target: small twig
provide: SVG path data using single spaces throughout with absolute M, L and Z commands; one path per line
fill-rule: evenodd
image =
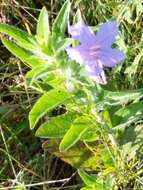
M 64 189 L 62 188 L 74 177 L 77 172 L 77 171 L 73 173 L 70 178 L 61 185 L 62 186 L 57 189 L 58 190 Z
M 64 182 L 64 184 L 70 180 L 72 178 L 70 177 L 71 178 L 60 179 L 62 180 L 57 180 L 45 181 L 37 183 L 29 184 L 25 184 L 13 186 L 11 186 L 0 188 L 0 190 L 7 190 L 15 188 L 15 189 L 18 188 L 19 188 L 23 185 L 25 187 L 31 187 L 45 185 L 57 183 L 61 183 Z

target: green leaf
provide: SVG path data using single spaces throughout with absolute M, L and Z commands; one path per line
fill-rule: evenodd
M 56 34 L 56 36 L 60 35 L 64 36 L 68 21 L 69 17 L 70 10 L 71 6 L 71 4 L 69 0 L 65 1 L 65 2 L 62 7 L 53 24 L 52 31 L 53 34 Z
M 113 187 L 115 183 L 115 179 L 114 177 L 109 175 L 110 176 L 102 176 L 102 175 L 100 176 L 96 175 L 98 176 L 89 175 L 84 171 L 83 170 L 79 170 L 78 172 L 80 176 L 83 181 L 87 186 L 81 189 L 82 190 L 99 190 L 97 189 L 104 190 L 108 190 L 113 189 Z
M 7 49 L 14 55 L 19 58 L 23 61 L 27 63 L 29 66 L 34 67 L 35 67 L 40 64 L 48 64 L 48 58 L 47 60 L 45 59 L 41 56 L 35 55 L 33 54 L 29 51 L 25 49 L 24 49 L 16 44 L 16 43 L 9 41 L 3 38 L 2 37 L 2 42 Z M 50 63 L 50 60 L 49 61 Z
M 132 64 L 130 66 L 129 65 L 125 71 L 126 74 L 127 72 L 129 80 L 133 81 L 132 82 L 136 79 L 134 78 L 137 71 L 137 69 L 139 65 L 139 63 L 141 59 L 143 56 L 143 52 L 139 52 L 138 55 L 137 54 Z
M 49 36 L 50 32 L 49 22 L 48 13 L 46 9 L 46 7 L 43 7 L 40 13 L 37 26 L 37 38 L 40 44 L 44 44 L 47 45 L 48 43 Z
M 107 127 L 111 129 L 112 128 L 112 124 L 109 112 L 107 110 L 103 112 L 103 116 L 104 120 L 106 123 L 106 125 L 109 126 Z
M 53 47 L 56 55 L 57 54 L 61 52 L 61 51 L 65 50 L 65 48 L 70 46 L 73 41 L 73 39 L 69 38 L 63 38 L 65 39 L 61 38 L 63 39 L 59 38 L 59 41 L 56 37 L 55 42 L 53 38 L 54 43 L 53 41 Z
M 80 139 L 87 142 L 91 142 L 95 141 L 99 139 L 99 135 L 97 133 L 97 129 L 95 127 L 91 127 L 87 129 L 86 133 L 83 134 Z
M 97 147 L 96 148 L 94 143 L 91 148 L 94 150 L 94 153 L 90 150 L 80 141 L 77 143 L 76 142 L 76 146 L 72 146 L 71 148 L 66 151 L 63 152 L 59 151 L 59 145 L 60 139 L 54 138 L 52 138 L 47 140 L 43 143 L 43 148 L 50 152 L 52 154 L 61 159 L 65 162 L 69 164 L 73 167 L 77 169 L 86 169 L 91 171 L 92 170 L 96 170 L 99 168 L 103 167 L 103 163 L 101 159 L 101 156 L 103 152 L 105 150 L 103 146 Z M 101 149 L 104 149 L 102 152 L 101 153 Z
M 142 97 L 143 97 L 143 90 L 142 88 L 140 89 L 127 91 L 115 92 L 104 90 L 104 100 L 98 103 L 101 105 L 103 105 L 103 104 L 116 106 L 117 105 L 123 105 L 128 103 L 128 102 L 137 100 Z
M 56 89 L 52 90 L 45 94 L 41 96 L 37 102 L 35 104 L 30 112 L 29 116 L 30 126 L 31 129 L 34 128 L 36 124 L 42 116 L 43 116 L 49 111 L 55 107 L 62 103 L 66 100 L 72 96 L 70 94 L 65 91 L 61 89 Z
M 75 23 L 81 20 L 82 18 L 80 9 L 78 8 L 75 14 L 73 19 L 74 23 Z
M 124 108 L 119 109 L 117 112 L 115 112 L 113 120 L 113 125 L 115 126 L 114 129 L 121 128 L 119 127 L 124 127 L 130 124 L 139 120 L 143 117 L 142 114 L 143 116 L 143 101 L 139 101 L 139 102 L 132 104 L 131 104 L 128 106 Z
M 85 185 L 90 186 L 90 187 L 95 186 L 96 180 L 97 180 L 97 176 L 92 176 L 88 174 L 83 170 L 79 169 L 81 170 L 78 170 L 78 173 L 81 178 L 85 184 Z
M 53 87 L 47 83 L 46 83 L 43 81 L 37 80 L 37 81 L 33 83 L 30 87 L 43 94 L 43 93 L 50 92 L 48 91 L 53 90 Z
M 97 190 L 97 187 L 90 187 L 86 186 L 88 187 L 84 187 L 79 190 Z M 100 190 L 104 190 L 103 188 L 101 189 L 101 186 L 98 186 L 98 190 L 100 187 Z
M 5 24 L 0 24 L 0 32 L 6 34 L 10 36 L 17 41 L 19 45 L 25 48 L 32 50 L 34 50 L 38 48 L 38 43 L 37 45 L 36 38 L 34 36 L 30 35 L 26 32 L 17 28 L 16 28 L 13 26 L 12 26 Z
M 86 186 L 88 187 L 84 187 L 79 190 L 96 190 L 98 189 L 94 187 L 90 187 Z M 100 188 L 100 190 L 104 190 L 102 189 Z
M 48 84 L 49 84 L 54 87 L 57 88 L 57 87 L 62 85 L 66 79 L 66 77 L 62 76 L 56 76 L 58 77 L 54 77 L 56 78 L 52 80 L 51 81 L 47 80 Z
M 123 133 L 120 132 L 119 136 L 118 134 L 118 141 L 120 145 L 122 148 L 122 155 L 121 155 L 124 160 L 128 160 L 129 161 L 134 159 L 136 155 L 137 154 L 142 151 L 143 143 L 143 125 L 140 124 L 140 125 L 128 127 L 123 131 Z
M 2 42 L 7 49 L 14 55 L 19 58 L 23 61 L 27 62 L 27 58 L 30 57 L 31 57 L 31 53 L 28 51 L 22 48 L 15 43 L 7 40 L 3 38 L 2 37 Z M 28 64 L 30 65 L 36 63 L 32 61 L 33 62 L 29 61 Z
M 78 117 L 74 122 L 63 138 L 60 144 L 59 150 L 60 149 L 62 151 L 64 151 L 68 149 L 76 143 L 87 130 L 89 127 L 89 121 L 86 117 L 80 116 L 82 117 Z
M 38 130 L 36 132 L 36 136 L 38 136 L 44 138 L 61 137 L 63 137 L 72 124 L 76 117 L 76 115 L 77 114 L 73 113 L 68 112 L 68 113 L 61 115 L 57 117 L 51 118 L 52 119 L 48 122 L 46 122 L 40 126 Z
M 42 77 L 47 76 L 50 71 L 49 66 L 44 64 L 40 65 L 38 65 L 38 66 L 33 68 L 33 69 L 28 72 L 27 71 L 26 77 L 25 75 L 26 81 L 28 86 L 32 86 L 35 81 L 40 78 L 44 78 Z

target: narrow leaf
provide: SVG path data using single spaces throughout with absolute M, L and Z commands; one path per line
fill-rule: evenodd
M 72 96 L 70 95 L 66 92 L 67 91 L 57 89 L 53 89 L 55 90 L 52 90 L 45 94 L 40 97 L 40 98 L 35 104 L 30 112 L 29 116 L 30 126 L 31 129 L 34 128 L 36 124 L 42 116 L 43 116 L 49 111 L 55 107 L 62 103 L 66 100 Z
M 16 27 L 5 24 L 0 24 L 0 32 L 8 35 L 18 42 L 20 46 L 25 47 L 23 48 L 27 48 L 31 50 L 34 49 L 34 50 L 38 48 L 38 46 L 36 40 L 34 36 L 30 35 L 26 32 L 17 28 Z
M 16 44 L 16 43 L 9 41 L 3 38 L 2 37 L 2 42 L 7 49 L 14 55 L 19 58 L 23 61 L 27 63 L 29 66 L 34 67 L 35 67 L 40 64 L 47 64 L 50 62 L 52 61 L 50 59 L 48 63 L 48 60 L 49 59 L 43 59 L 42 56 L 35 55 L 33 54 L 29 51 L 25 49 L 24 49 Z
M 46 7 L 43 7 L 40 13 L 37 26 L 37 36 L 38 40 L 40 43 L 41 45 L 41 43 L 47 45 L 50 32 L 49 22 L 48 13 L 46 9 Z
M 26 77 L 25 75 L 26 81 L 28 86 L 32 86 L 33 83 L 38 79 L 48 75 L 49 71 L 50 73 L 48 66 L 44 64 L 40 65 L 37 65 L 39 66 L 35 67 L 28 72 L 27 71 Z
M 78 173 L 81 178 L 86 185 L 92 187 L 93 185 L 94 187 L 97 179 L 97 176 L 92 176 L 88 174 L 83 170 L 79 169 L 81 170 L 78 170 Z
M 68 149 L 76 143 L 87 130 L 89 127 L 89 120 L 87 118 L 83 117 L 78 117 L 74 122 L 63 138 L 60 144 L 59 150 L 60 149 L 62 151 L 64 151 Z
M 64 35 L 68 22 L 69 16 L 71 5 L 70 1 L 68 0 L 64 3 L 64 4 L 56 18 L 53 24 L 52 31 L 53 33 L 57 34 Z
M 129 80 L 133 81 L 135 78 L 134 78 L 137 71 L 138 66 L 140 61 L 143 56 L 143 52 L 139 52 L 137 56 L 135 58 L 132 64 L 130 66 L 129 65 L 125 71 L 125 73 L 129 74 L 128 75 Z
M 52 119 L 48 122 L 46 122 L 40 126 L 40 127 L 36 132 L 36 136 L 38 136 L 44 138 L 61 137 L 63 137 L 72 124 L 75 118 L 76 118 L 76 114 L 74 113 L 69 113 L 71 112 L 64 114 L 57 117 L 51 118 Z
M 56 38 L 54 43 L 53 46 L 54 50 L 56 54 L 60 53 L 61 51 L 65 50 L 65 48 L 70 46 L 73 41 L 73 39 L 69 38 L 63 38 L 65 39 L 60 39 L 59 42 Z

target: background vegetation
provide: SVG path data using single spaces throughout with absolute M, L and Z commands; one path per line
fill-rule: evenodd
M 0 189 L 4 190 L 5 187 L 23 184 L 22 189 L 64 189 L 79 189 L 82 183 L 76 174 L 76 172 L 67 164 L 42 149 L 42 145 L 43 141 L 35 137 L 33 132 L 29 130 L 28 118 L 28 114 L 32 104 L 36 101 L 38 95 L 35 91 L 27 89 L 24 82 L 24 75 L 27 71 L 27 68 L 18 59 L 13 56 L 0 43 L 0 105 L 0 136 Z M 80 8 L 83 18 L 89 26 L 95 26 L 100 23 L 102 23 L 109 19 L 117 19 L 120 24 L 121 37 L 117 42 L 119 46 L 123 49 L 126 54 L 126 61 L 111 71 L 107 70 L 109 78 L 109 82 L 106 88 L 108 89 L 112 86 L 112 90 L 129 90 L 142 88 L 143 82 L 143 69 L 142 65 L 143 45 L 143 28 L 142 24 L 143 16 L 143 8 L 141 0 L 130 0 L 126 1 L 118 0 L 77 0 L 73 1 L 71 18 L 75 15 L 76 7 Z M 50 15 L 50 23 L 52 23 L 59 10 L 65 1 L 51 0 L 52 1 L 38 0 L 34 1 L 30 0 L 21 1 L 13 0 L 0 0 L 0 22 L 14 25 L 31 33 L 35 32 L 36 23 L 40 10 L 45 5 Z M 127 167 L 128 173 L 122 176 L 131 178 L 134 173 L 132 169 L 136 163 L 134 162 L 130 165 L 123 166 L 123 168 Z M 45 184 L 34 185 L 35 183 L 39 183 L 45 181 L 57 180 L 69 178 L 68 180 L 61 183 L 53 183 L 49 185 Z M 142 158 L 142 144 L 140 144 L 140 155 Z M 142 118 L 136 125 L 140 125 L 142 128 Z M 138 167 L 140 171 L 142 170 L 141 161 Z M 132 135 L 132 131 L 127 131 L 127 133 Z M 142 178 L 140 177 L 140 184 L 142 184 Z M 33 187 L 26 187 L 26 185 L 30 185 Z M 132 183 L 129 188 L 132 188 Z

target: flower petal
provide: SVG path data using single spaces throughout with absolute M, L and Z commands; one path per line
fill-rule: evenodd
M 98 83 L 103 85 L 107 84 L 106 76 L 105 75 L 104 71 L 103 70 L 102 73 L 100 75 L 96 76 L 92 76 L 92 79 Z
M 85 66 L 85 68 L 89 74 L 89 75 L 96 76 L 100 75 L 102 73 L 103 69 L 102 63 L 97 60 L 93 60 L 93 58 L 89 55 L 88 51 L 89 53 L 88 49 L 85 48 L 87 47 L 81 46 L 74 46 L 76 47 L 66 48 L 66 51 L 68 55 L 71 59 L 76 61 L 77 62 L 81 64 L 84 64 Z
M 80 21 L 73 25 L 69 27 L 69 32 L 74 40 L 75 40 L 83 44 L 87 45 L 93 43 L 93 40 L 95 40 L 95 36 L 94 34 L 89 28 L 83 21 L 82 18 Z
M 96 61 L 93 62 L 91 63 L 92 62 L 88 63 L 89 64 L 85 66 L 86 69 L 91 78 L 98 83 L 103 84 L 107 84 L 106 77 L 104 72 L 102 63 L 99 61 L 94 62 Z
M 103 68 L 102 64 L 98 63 L 95 59 L 94 61 L 88 61 L 85 66 L 86 69 L 89 74 L 89 75 L 94 76 L 98 76 L 102 73 L 103 69 Z
M 97 43 L 101 45 L 103 46 L 101 47 L 111 47 L 111 46 L 114 41 L 118 31 L 118 27 L 116 22 L 114 21 L 109 21 L 101 25 L 96 35 Z
M 101 53 L 99 59 L 104 66 L 108 67 L 112 67 L 116 65 L 118 63 L 119 63 L 124 60 L 124 56 L 125 57 L 123 52 L 117 49 L 115 49 L 109 48 L 111 49 L 103 50 Z
M 88 52 L 89 52 L 86 47 L 82 46 L 77 46 L 73 47 L 70 47 L 65 49 L 69 57 L 73 60 L 74 60 L 79 63 L 82 64 L 86 63 L 90 57 Z

